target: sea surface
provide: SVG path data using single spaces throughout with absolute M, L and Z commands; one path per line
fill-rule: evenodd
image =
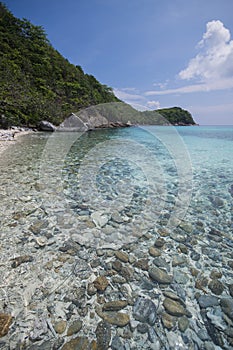
M 85 338 L 88 342 L 95 341 L 99 344 L 104 341 L 115 349 L 231 349 L 233 345 L 232 316 L 233 298 L 233 126 L 198 126 L 176 127 L 141 126 L 125 128 L 100 130 L 84 133 L 33 133 L 21 137 L 2 154 L 0 165 L 0 229 L 1 233 L 0 252 L 0 312 L 13 316 L 12 326 L 0 342 L 0 349 L 31 348 L 36 344 L 38 349 L 45 349 L 45 341 L 59 350 L 72 339 L 67 334 L 67 328 L 78 318 L 82 324 L 78 334 Z M 97 311 L 105 302 L 127 299 L 128 303 L 125 312 L 131 321 L 123 325 L 119 319 L 113 321 L 101 311 Z M 138 316 L 138 310 L 147 299 L 155 305 L 155 321 L 149 321 L 148 315 Z M 176 303 L 181 303 L 188 311 L 182 313 L 171 311 L 164 300 L 169 298 Z M 161 281 L 154 273 L 153 267 L 165 271 L 166 276 L 172 276 L 173 280 Z M 94 281 L 99 276 L 106 276 L 109 286 L 98 289 Z M 64 321 L 64 332 L 57 331 L 57 321 Z M 84 289 L 94 283 L 93 292 Z M 117 269 L 114 258 L 122 263 Z M 102 318 L 109 326 L 99 325 Z M 150 309 L 148 302 L 141 310 Z M 122 264 L 128 269 L 123 271 Z

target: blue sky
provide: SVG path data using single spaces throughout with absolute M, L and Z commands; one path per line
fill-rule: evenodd
M 179 106 L 189 110 L 196 121 L 201 124 L 233 124 L 233 0 L 74 0 L 4 0 L 5 4 L 16 17 L 28 19 L 34 24 L 43 26 L 52 45 L 56 49 L 73 64 L 82 66 L 85 72 L 93 75 L 102 83 L 113 87 L 118 97 L 140 109 L 152 109 Z

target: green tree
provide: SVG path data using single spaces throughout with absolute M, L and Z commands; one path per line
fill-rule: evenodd
M 47 38 L 44 29 L 40 26 L 36 26 L 26 19 L 21 20 L 14 17 L 2 2 L 0 2 L 0 110 L 0 116 L 4 115 L 7 120 L 9 125 L 12 124 L 20 125 L 24 124 L 34 126 L 42 119 L 46 119 L 56 124 L 58 124 L 70 113 L 85 107 L 101 103 L 108 102 L 119 101 L 114 95 L 111 89 L 100 83 L 92 76 L 85 74 L 80 66 L 73 65 L 51 46 Z

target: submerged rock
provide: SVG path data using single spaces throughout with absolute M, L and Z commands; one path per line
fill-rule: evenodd
M 107 287 L 109 283 L 106 277 L 104 276 L 100 276 L 96 278 L 93 283 L 95 288 L 99 291 L 104 291 Z
M 23 255 L 25 256 L 20 256 L 13 259 L 12 259 L 13 261 L 11 265 L 14 269 L 15 268 L 19 266 L 24 263 L 31 262 L 34 260 L 32 256 L 28 255 Z
M 230 298 L 225 297 L 227 298 L 222 298 L 220 302 L 221 307 L 224 313 L 232 320 L 233 320 L 233 298 L 228 297 Z
M 103 227 L 107 224 L 109 220 L 109 216 L 105 213 L 103 212 L 97 211 L 93 213 L 92 212 L 91 217 L 94 223 L 98 228 L 102 228 Z
M 233 184 L 232 184 L 229 189 L 230 190 L 228 190 L 232 197 L 233 197 Z
M 126 307 L 128 304 L 127 300 L 117 300 L 115 301 L 111 301 L 104 304 L 103 305 L 102 309 L 104 310 L 102 311 L 118 311 Z
M 89 341 L 87 337 L 77 337 L 65 343 L 61 349 L 62 350 L 89 350 Z
M 115 336 L 114 336 L 112 340 L 111 347 L 112 350 L 125 350 L 125 348 L 121 339 L 119 338 L 121 337 Z
M 233 345 L 232 319 L 233 275 L 233 260 L 231 232 L 232 224 L 230 196 L 226 187 L 228 179 L 211 191 L 214 195 L 217 188 L 227 206 L 213 208 L 209 201 L 209 183 L 216 183 L 212 173 L 205 172 L 207 184 L 199 186 L 198 172 L 194 176 L 194 199 L 181 225 L 165 231 L 153 214 L 143 210 L 145 194 L 141 186 L 132 195 L 132 200 L 124 210 L 112 214 L 110 208 L 102 207 L 99 198 L 91 198 L 80 190 L 78 170 L 81 156 L 88 151 L 90 133 L 73 145 L 64 162 L 64 185 L 61 194 L 59 183 L 56 193 L 56 181 L 55 177 L 55 193 L 48 188 L 48 193 L 39 194 L 34 185 L 38 178 L 37 169 L 34 175 L 35 164 L 26 163 L 26 156 L 22 160 L 24 172 L 15 167 L 17 159 L 12 158 L 12 172 L 6 176 L 2 174 L 2 194 L 0 219 L 2 236 L 0 247 L 1 254 L 0 275 L 2 279 L 0 293 L 0 311 L 16 316 L 14 324 L 1 329 L 0 348 L 27 348 L 33 350 L 103 350 L 187 349 L 230 349 Z M 124 177 L 118 161 L 114 169 L 108 161 L 102 178 L 97 176 L 99 189 L 110 196 L 114 194 L 113 180 L 124 182 Z M 147 191 L 148 205 L 155 203 L 155 213 L 157 200 L 163 200 L 159 193 L 154 194 Z M 169 177 L 168 190 L 173 195 L 177 192 L 179 183 Z M 172 210 L 172 203 L 165 202 L 163 218 L 168 220 Z M 49 135 L 39 133 L 43 140 L 41 150 Z M 136 238 L 132 241 L 124 242 L 124 237 L 132 235 Z M 22 183 L 12 181 L 21 172 Z M 96 226 L 90 216 L 95 212 L 94 219 L 100 219 Z M 66 208 L 60 201 L 65 196 L 67 200 Z M 35 318 L 44 318 L 43 322 L 34 323 Z M 85 173 L 86 177 L 94 177 L 90 167 L 90 174 Z M 83 141 L 87 142 L 88 147 L 83 149 Z M 58 345 L 56 338 L 65 342 Z M 126 169 L 126 176 L 131 176 L 130 171 Z M 104 152 L 101 159 L 107 160 Z M 139 177 L 135 171 L 134 180 Z M 34 161 L 39 157 L 32 155 Z M 95 154 L 97 163 L 99 154 Z M 89 162 L 94 164 L 95 158 Z
M 212 340 L 214 344 L 215 344 L 221 347 L 221 349 L 224 343 L 223 342 L 222 336 L 218 329 L 214 326 L 210 319 L 207 317 L 206 310 L 201 310 L 201 315 L 205 326 L 208 333 L 208 334 Z
M 174 316 L 167 314 L 169 313 L 164 312 L 161 317 L 162 322 L 164 327 L 170 330 L 171 329 L 175 326 L 176 322 L 176 318 Z
M 178 325 L 179 329 L 181 332 L 185 332 L 189 325 L 189 321 L 187 317 L 185 316 L 183 316 L 179 318 L 178 321 Z
M 188 222 L 184 222 L 184 221 L 180 223 L 179 227 L 183 229 L 182 230 L 188 233 L 192 233 L 193 231 L 193 227 L 191 223 Z
M 133 315 L 136 320 L 150 324 L 151 326 L 155 324 L 157 313 L 157 309 L 153 301 L 152 300 L 141 297 L 139 297 L 136 301 L 133 307 Z
M 223 290 L 224 292 L 224 287 L 222 283 L 218 280 L 217 279 L 213 279 L 213 281 L 212 279 L 208 285 L 209 289 L 215 294 L 218 295 L 222 294 Z
M 148 259 L 140 259 L 136 261 L 133 265 L 133 266 L 142 270 L 147 271 L 149 266 L 148 263 Z
M 116 251 L 115 254 L 116 257 L 121 261 L 125 263 L 127 263 L 129 259 L 128 254 L 122 251 Z
M 228 288 L 229 288 L 230 295 L 233 297 L 233 284 L 230 284 Z
M 166 311 L 170 314 L 174 316 L 183 316 L 187 314 L 187 312 L 185 308 L 177 301 L 169 298 L 165 298 L 163 302 L 163 305 Z
M 48 221 L 46 220 L 39 220 L 35 222 L 30 226 L 30 228 L 29 229 L 36 235 L 40 234 L 42 230 L 46 229 L 48 225 Z
M 33 329 L 30 334 L 30 339 L 33 341 L 42 340 L 47 332 L 48 330 L 48 326 L 45 318 L 36 318 L 34 321 Z
M 149 254 L 153 257 L 159 257 L 161 255 L 161 251 L 153 246 L 152 245 L 149 249 Z
M 69 327 L 67 331 L 67 336 L 70 336 L 79 332 L 82 328 L 82 321 L 80 320 L 76 320 L 74 321 L 73 321 L 71 325 Z
M 213 206 L 217 208 L 220 207 L 220 208 L 224 206 L 225 205 L 225 201 L 221 198 L 217 196 L 209 196 L 209 199 L 213 205 Z
M 120 326 L 118 327 L 123 327 L 127 325 L 130 321 L 130 318 L 128 314 L 121 312 L 104 312 L 100 314 L 99 314 L 105 321 L 113 325 Z
M 56 332 L 56 333 L 60 334 L 64 333 L 65 329 L 66 331 L 67 324 L 66 320 L 61 320 L 57 321 L 54 325 L 54 329 Z
M 8 314 L 2 313 L 0 313 L 0 337 L 2 337 L 6 335 L 8 333 L 10 325 L 11 325 L 12 321 L 12 316 Z
M 159 268 L 155 267 L 151 267 L 149 270 L 149 275 L 152 279 L 153 280 L 161 284 L 170 284 L 172 282 L 173 278 L 171 275 L 169 275 L 163 270 Z
M 107 322 L 103 321 L 102 321 L 98 323 L 98 324 L 95 332 L 97 340 L 97 345 L 98 349 L 105 350 L 106 350 L 110 347 L 109 346 L 111 339 L 111 328 L 110 326 Z
M 205 308 L 219 305 L 219 302 L 217 297 L 209 295 L 201 295 L 198 300 L 198 302 L 201 308 Z
M 162 238 L 158 238 L 154 243 L 154 246 L 157 248 L 162 248 L 164 245 L 166 241 L 164 241 L 166 240 Z

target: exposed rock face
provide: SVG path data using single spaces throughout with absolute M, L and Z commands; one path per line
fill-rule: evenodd
M 73 113 L 67 118 L 64 121 L 56 130 L 59 131 L 69 131 L 73 132 L 75 131 L 80 132 L 84 132 L 90 130 L 98 129 L 103 128 L 109 128 L 126 127 L 131 126 L 131 125 L 130 121 L 126 122 L 127 123 L 115 120 L 117 121 L 111 121 L 109 120 L 100 113 L 96 108 L 90 107 L 86 109 L 77 113 L 77 114 Z M 48 130 L 43 130 L 46 131 Z
M 51 123 L 47 121 L 41 121 L 38 127 L 39 130 L 42 131 L 54 132 L 56 129 L 56 127 Z
M 80 117 L 73 113 L 69 116 L 69 117 L 64 120 L 62 124 L 57 128 L 57 131 L 80 131 L 80 132 L 89 130 L 87 125 Z
M 88 128 L 89 130 L 101 127 L 103 125 L 107 125 L 108 123 L 108 119 L 103 116 L 98 109 L 94 107 L 90 107 L 78 113 L 78 116 Z

